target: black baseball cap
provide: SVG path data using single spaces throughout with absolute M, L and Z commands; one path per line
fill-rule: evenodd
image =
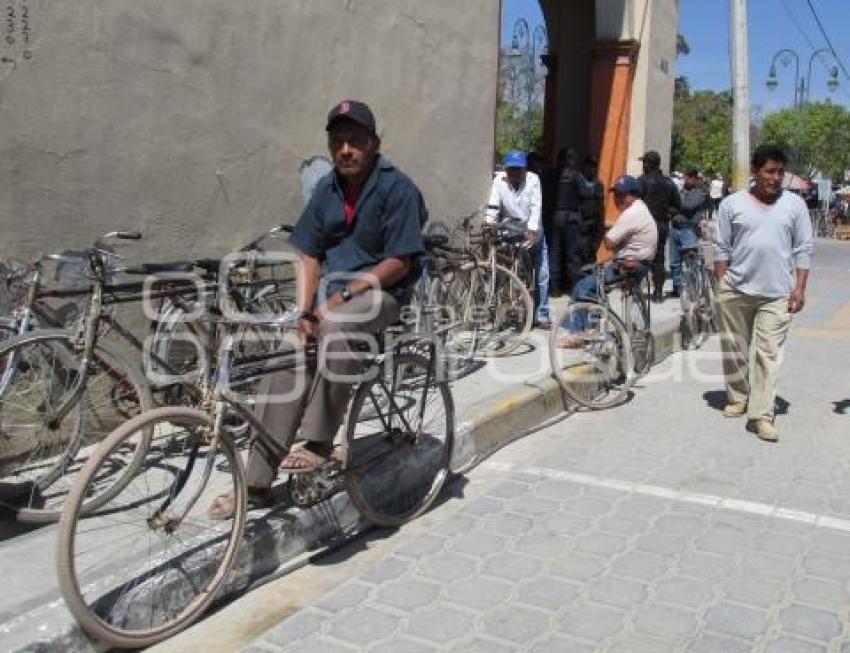
M 362 102 L 354 100 L 343 100 L 331 109 L 328 115 L 327 120 L 326 130 L 330 131 L 335 124 L 342 120 L 350 120 L 366 128 L 375 134 L 376 130 L 376 124 L 374 116 L 368 105 Z
M 661 159 L 660 155 L 657 151 L 651 150 L 645 153 L 642 157 L 639 157 L 639 160 L 643 161 L 648 164 L 653 165 L 657 167 L 661 165 Z

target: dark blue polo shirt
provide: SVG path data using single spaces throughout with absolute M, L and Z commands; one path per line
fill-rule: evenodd
M 385 158 L 381 156 L 365 184 L 355 207 L 355 217 L 351 227 L 345 226 L 342 183 L 334 171 L 319 180 L 310 201 L 295 226 L 291 241 L 303 253 L 321 260 L 323 275 L 367 270 L 388 257 L 417 256 L 425 252 L 421 232 L 428 215 L 421 193 L 410 179 Z M 387 291 L 404 300 L 418 275 L 417 266 L 413 265 L 408 276 Z M 347 281 L 341 280 L 330 285 L 329 293 L 341 289 Z

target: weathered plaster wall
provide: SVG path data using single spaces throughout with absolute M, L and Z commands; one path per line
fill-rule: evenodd
M 419 183 L 434 216 L 466 214 L 481 203 L 491 170 L 497 67 L 499 0 L 253 0 L 244 3 L 219 0 L 72 0 L 11 0 L 28 10 L 31 58 L 24 59 L 21 43 L 0 45 L 0 55 L 16 62 L 0 62 L 0 255 L 24 255 L 83 244 L 112 227 L 135 227 L 145 232 L 145 243 L 122 248 L 135 256 L 160 258 L 220 254 L 277 222 L 294 220 L 301 204 L 296 171 L 300 159 L 325 151 L 324 117 L 331 105 L 346 96 L 367 100 L 376 109 L 386 153 Z
M 678 21 L 678 0 L 632 0 L 635 8 L 635 22 L 636 36 L 641 43 L 635 76 L 631 117 L 628 169 L 631 174 L 641 174 L 641 165 L 637 158 L 646 150 L 653 149 L 661 154 L 663 171 L 669 172 L 676 52 L 676 40 Z

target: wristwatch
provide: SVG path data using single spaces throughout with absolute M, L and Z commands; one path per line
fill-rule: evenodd
M 351 300 L 353 296 L 349 286 L 347 284 L 340 292 L 341 297 L 343 302 L 347 302 Z
M 304 310 L 299 313 L 299 319 L 308 321 L 314 324 L 318 324 L 319 320 L 314 313 Z

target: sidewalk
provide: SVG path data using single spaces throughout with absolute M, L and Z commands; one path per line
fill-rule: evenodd
M 548 332 L 535 331 L 527 347 L 517 355 L 488 361 L 485 367 L 452 385 L 457 414 L 456 447 L 452 467 L 461 473 L 547 420 L 564 415 L 564 401 L 559 386 L 549 377 Z M 54 564 L 55 525 L 26 532 L 15 524 L 0 523 L 0 568 L 15 571 L 4 573 L 6 590 L 0 597 L 0 651 L 94 651 L 98 649 L 86 639 L 68 613 L 58 592 Z M 227 592 L 235 596 L 307 564 L 311 555 L 346 541 L 362 532 L 359 517 L 344 495 L 337 495 L 333 500 L 310 510 L 295 509 L 250 513 L 254 525 L 240 550 L 240 556 Z M 660 306 L 653 305 L 653 328 L 656 333 L 656 355 L 662 359 L 677 347 L 678 302 L 669 300 Z
M 315 568 L 266 586 L 195 629 L 156 649 L 156 653 L 174 653 L 204 644 L 206 653 L 358 653 L 750 653 L 850 653 L 850 421 L 850 392 L 844 372 L 850 364 L 850 289 L 846 286 L 850 247 L 821 247 L 809 294 L 812 309 L 795 320 L 777 397 L 778 444 L 765 443 L 744 429 L 745 420 L 723 418 L 723 378 L 716 337 L 699 351 L 675 354 L 644 380 L 631 401 L 615 410 L 576 414 L 498 452 L 455 483 L 445 502 L 403 530 L 315 562 Z M 241 642 L 227 637 L 232 627 L 256 628 L 254 637 Z M 335 575 L 333 583 L 311 591 L 310 584 Z

